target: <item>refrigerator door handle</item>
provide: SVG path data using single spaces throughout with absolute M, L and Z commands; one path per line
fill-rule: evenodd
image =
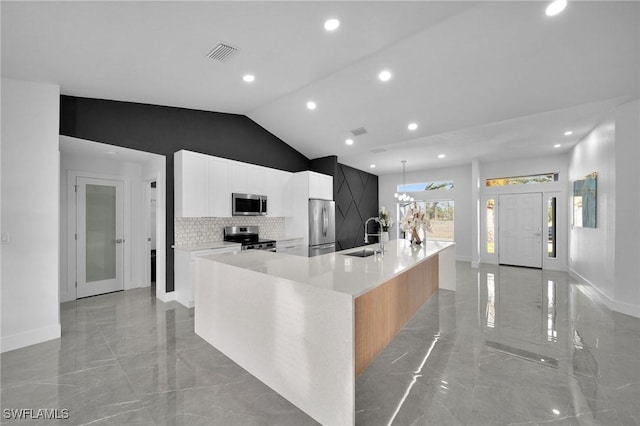
M 328 218 L 327 214 L 326 207 L 323 207 L 322 213 L 323 219 L 323 236 L 325 237 L 327 236 L 328 226 Z

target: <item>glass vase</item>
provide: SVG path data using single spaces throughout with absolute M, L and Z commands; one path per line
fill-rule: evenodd
M 417 229 L 413 229 L 412 232 L 411 239 L 411 243 L 415 245 L 420 245 L 422 241 L 418 233 Z

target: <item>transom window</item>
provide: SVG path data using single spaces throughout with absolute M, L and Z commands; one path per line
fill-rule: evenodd
M 398 192 L 417 192 L 421 191 L 442 190 L 449 190 L 454 188 L 454 181 L 436 181 L 434 182 L 412 183 L 408 184 L 398 185 Z
M 501 186 L 516 185 L 530 184 L 547 183 L 551 182 L 558 181 L 558 173 L 548 173 L 544 174 L 530 175 L 524 176 L 506 177 L 486 179 L 486 186 L 489 187 Z

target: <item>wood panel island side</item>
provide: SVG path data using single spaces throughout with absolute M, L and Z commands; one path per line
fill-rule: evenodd
M 195 332 L 209 343 L 320 423 L 328 425 L 349 425 L 355 422 L 355 379 L 376 357 L 423 304 L 439 288 L 455 291 L 455 243 L 428 241 L 417 247 L 404 240 L 393 240 L 386 245 L 384 254 L 361 258 L 346 255 L 363 247 L 309 258 L 259 251 L 221 254 L 201 257 L 196 260 L 195 309 Z M 378 249 L 377 244 L 367 248 Z

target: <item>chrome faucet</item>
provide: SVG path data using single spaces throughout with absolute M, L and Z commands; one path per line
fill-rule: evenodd
M 381 254 L 384 253 L 384 242 L 382 236 L 382 226 L 380 226 L 380 230 L 379 233 L 368 233 L 367 231 L 368 223 L 373 220 L 379 224 L 380 224 L 378 217 L 371 217 L 365 221 L 364 226 L 364 242 L 365 244 L 369 244 L 368 236 L 377 236 L 379 237 L 379 241 L 380 247 L 379 251 Z

